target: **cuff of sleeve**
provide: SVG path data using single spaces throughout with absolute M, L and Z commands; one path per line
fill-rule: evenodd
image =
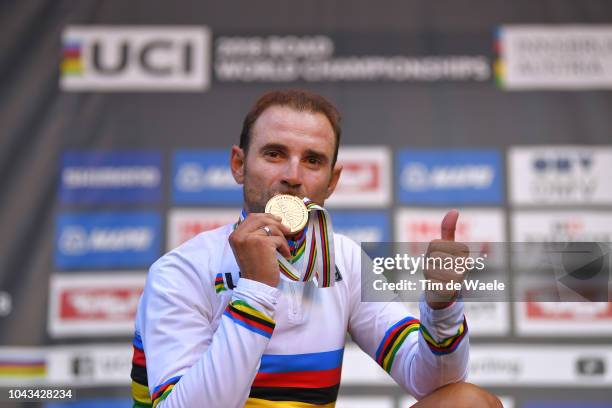
M 425 326 L 431 335 L 437 340 L 445 339 L 457 335 L 458 330 L 464 321 L 464 304 L 460 301 L 456 301 L 445 308 L 441 309 L 432 309 L 423 298 L 419 304 L 421 324 Z
M 233 293 L 233 298 L 243 300 L 270 317 L 273 318 L 279 298 L 281 293 L 279 289 L 270 286 L 254 280 L 244 278 L 240 278 L 238 281 Z

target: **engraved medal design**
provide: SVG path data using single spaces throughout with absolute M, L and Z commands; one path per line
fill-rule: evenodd
M 282 218 L 282 223 L 290 229 L 292 233 L 301 231 L 306 225 L 308 221 L 308 210 L 302 199 L 292 195 L 284 194 L 280 194 L 271 198 L 266 205 L 265 212 Z

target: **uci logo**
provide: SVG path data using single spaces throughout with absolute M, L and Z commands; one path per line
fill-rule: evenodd
M 209 86 L 209 53 L 210 34 L 207 28 L 182 26 L 171 27 L 165 26 L 122 27 L 118 26 L 71 26 L 64 31 L 61 65 L 61 88 L 68 91 L 91 90 L 130 90 L 153 91 L 166 90 L 171 91 L 182 90 L 201 91 Z

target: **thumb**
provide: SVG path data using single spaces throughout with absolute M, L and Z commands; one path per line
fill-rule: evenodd
M 448 241 L 455 241 L 455 234 L 456 226 L 459 215 L 458 210 L 454 209 L 448 212 L 443 219 L 441 225 L 441 239 Z

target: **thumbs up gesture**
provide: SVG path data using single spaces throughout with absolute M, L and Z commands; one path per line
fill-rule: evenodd
M 441 239 L 432 240 L 429 245 L 426 256 L 429 258 L 441 258 L 441 262 L 435 262 L 435 267 L 431 268 L 425 268 L 424 273 L 425 278 L 434 284 L 435 289 L 429 289 L 425 291 L 425 298 L 429 306 L 434 309 L 440 309 L 446 307 L 454 301 L 458 294 L 456 289 L 448 287 L 447 283 L 451 282 L 456 283 L 462 283 L 466 273 L 459 273 L 451 268 L 444 267 L 451 263 L 449 259 L 453 260 L 452 265 L 456 264 L 455 259 L 469 257 L 469 248 L 463 243 L 455 242 L 455 233 L 459 212 L 453 209 L 446 214 L 441 223 Z

